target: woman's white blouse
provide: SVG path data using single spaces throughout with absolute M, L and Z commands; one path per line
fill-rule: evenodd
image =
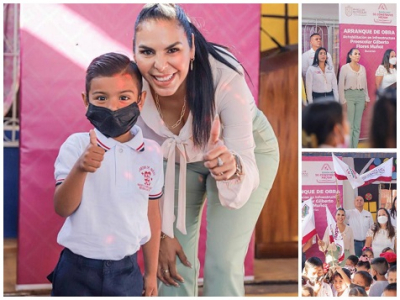
M 382 82 L 380 87 L 384 89 L 385 88 L 397 82 L 397 69 L 395 68 L 389 69 L 390 72 L 388 72 L 386 68 L 382 65 L 379 65 L 379 66 L 376 71 L 375 76 L 383 76 Z
M 224 57 L 243 74 L 238 73 L 209 56 L 214 82 L 216 112 L 219 116 L 221 121 L 221 138 L 228 149 L 234 151 L 241 159 L 243 175 L 235 179 L 216 182 L 218 189 L 220 201 L 222 205 L 232 209 L 237 209 L 243 206 L 248 200 L 253 190 L 259 186 L 259 174 L 254 155 L 255 144 L 252 132 L 253 128 L 252 123 L 257 111 L 254 100 L 245 80 L 243 67 L 234 60 L 228 56 Z M 165 183 L 164 198 L 161 202 L 162 220 L 162 231 L 169 236 L 173 237 L 174 207 L 175 177 L 175 163 L 180 163 L 179 177 L 177 229 L 186 234 L 185 218 L 186 202 L 186 175 L 187 163 L 203 161 L 203 157 L 206 151 L 194 146 L 192 134 L 192 114 L 190 113 L 186 122 L 178 135 L 173 134 L 165 125 L 156 108 L 148 83 L 143 78 L 143 90 L 148 91 L 138 124 L 142 129 L 145 137 L 157 141 L 161 146 L 164 157 L 167 161 L 165 176 Z
M 312 103 L 313 99 L 312 92 L 321 93 L 329 92 L 333 91 L 334 99 L 337 101 L 339 101 L 338 89 L 336 76 L 334 70 L 330 65 L 326 65 L 324 73 L 319 66 L 310 66 L 307 71 L 306 76 L 306 91 L 308 103 Z
M 374 257 L 379 257 L 381 252 L 384 248 L 389 247 L 394 250 L 395 239 L 396 233 L 396 227 L 395 230 L 395 235 L 391 240 L 388 236 L 388 230 L 386 229 L 380 229 L 375 235 L 375 237 L 373 237 L 373 233 L 372 229 L 369 229 L 367 233 L 366 237 L 370 237 L 372 238 L 372 242 L 371 246 L 373 251 Z

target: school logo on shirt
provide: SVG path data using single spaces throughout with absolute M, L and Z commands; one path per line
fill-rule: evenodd
M 138 183 L 138 185 L 139 189 L 144 190 L 148 192 L 151 190 L 152 186 L 152 182 L 155 175 L 155 173 L 154 169 L 148 166 L 143 166 L 139 168 L 139 172 L 142 176 L 142 181 Z

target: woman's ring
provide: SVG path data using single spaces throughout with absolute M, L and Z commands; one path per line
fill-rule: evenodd
M 217 158 L 217 163 L 218 167 L 224 166 L 223 165 L 224 163 L 220 157 Z
M 169 271 L 170 270 L 167 269 L 163 270 L 163 273 L 168 273 Z

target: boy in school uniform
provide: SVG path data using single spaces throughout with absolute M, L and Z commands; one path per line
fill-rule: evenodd
M 378 258 L 374 258 L 371 262 L 371 275 L 372 277 L 376 277 L 376 281 L 371 285 L 369 295 L 371 297 L 377 297 L 381 296 L 386 286 L 389 284 L 387 279 L 386 276 L 385 276 L 389 268 L 388 262 L 387 262 L 385 258 L 381 257 L 376 257 Z
M 311 257 L 306 260 L 304 269 L 303 274 L 306 278 L 306 282 L 305 286 L 308 286 L 312 288 L 316 297 L 333 297 L 332 289 L 329 284 L 325 283 L 323 280 L 324 275 L 323 266 L 323 262 L 317 257 Z
M 88 133 L 76 133 L 67 138 L 61 148 L 55 163 L 56 188 L 54 198 L 55 212 L 66 219 L 58 235 L 57 242 L 64 247 L 57 266 L 48 279 L 53 282 L 52 296 L 139 296 L 143 293 L 147 296 L 157 296 L 157 270 L 160 230 L 160 214 L 158 200 L 163 196 L 163 159 L 161 149 L 156 142 L 143 138 L 141 129 L 135 124 L 145 100 L 146 93 L 142 92 L 142 78 L 135 63 L 123 54 L 108 53 L 93 59 L 86 72 L 86 92 L 82 94 L 84 103 L 87 108 L 86 115 L 95 128 Z M 141 246 L 143 250 L 145 273 L 143 278 L 137 262 L 137 253 Z

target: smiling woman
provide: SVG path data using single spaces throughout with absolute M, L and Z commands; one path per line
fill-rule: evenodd
M 342 208 L 338 208 L 335 215 L 336 225 L 335 230 L 338 230 L 343 240 L 344 250 L 344 257 L 341 261 L 340 266 L 345 266 L 346 261 L 348 256 L 355 254 L 354 245 L 354 239 L 353 232 L 350 226 L 347 226 L 344 221 L 345 221 L 345 210 Z M 320 251 L 325 252 L 325 261 L 333 266 L 338 264 L 339 255 L 343 252 L 338 248 L 336 244 L 330 242 L 331 231 L 329 225 L 325 231 L 323 239 L 318 241 Z
M 279 155 L 276 137 L 266 117 L 257 108 L 244 76 L 244 70 L 239 62 L 225 47 L 208 42 L 193 24 L 179 5 L 169 4 L 147 4 L 136 19 L 134 38 L 134 58 L 144 78 L 143 88 L 147 95 L 139 122 L 145 136 L 156 140 L 162 147 L 166 171 L 164 199 L 162 205 L 162 229 L 158 275 L 162 283 L 159 294 L 163 296 L 197 296 L 198 258 L 199 222 L 204 201 L 207 196 L 207 246 L 204 270 L 204 296 L 244 296 L 244 272 L 243 263 L 256 222 L 275 178 L 279 161 Z M 260 175 L 258 169 L 269 170 Z

